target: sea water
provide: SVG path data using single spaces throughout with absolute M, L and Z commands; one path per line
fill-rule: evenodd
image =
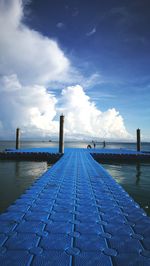
M 144 209 L 146 213 L 150 216 L 150 164 L 143 163 L 125 164 L 124 163 L 120 164 L 114 163 L 116 164 L 102 164 L 102 165 L 118 183 L 122 186 L 135 201 Z
M 14 200 L 18 198 L 45 170 L 46 172 L 48 166 L 46 162 L 31 162 L 23 161 L 19 162 L 13 161 L 0 161 L 0 212 L 4 211 Z M 123 186 L 124 188 L 139 205 L 150 215 L 150 164 L 143 164 L 145 163 L 138 164 L 103 164 L 103 166 L 119 184 Z M 44 147 L 48 148 L 58 148 L 58 142 L 56 141 L 51 142 L 45 141 L 21 141 L 21 148 L 40 148 Z M 120 148 L 136 150 L 136 143 L 110 143 L 106 143 L 106 148 L 120 149 Z M 86 148 L 88 144 L 92 145 L 92 141 L 86 142 L 73 142 L 65 142 L 65 147 L 78 148 Z M 0 141 L 0 152 L 8 148 L 15 148 L 15 142 L 7 141 Z M 142 143 L 141 150 L 146 151 L 150 151 L 150 143 Z M 103 144 L 104 143 L 100 142 L 96 144 L 96 148 L 102 148 Z
M 41 175 L 46 171 L 48 166 L 46 162 L 39 162 L 19 161 L 0 161 L 0 213 L 6 210 L 8 206 L 12 204 L 27 188 L 29 188 L 32 183 Z

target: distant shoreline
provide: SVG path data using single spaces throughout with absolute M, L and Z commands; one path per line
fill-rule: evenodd
M 109 144 L 136 144 L 136 141 L 116 141 L 118 140 L 114 141 L 107 141 L 105 138 L 106 143 Z M 52 141 L 46 140 L 34 140 L 36 139 L 32 140 L 22 139 L 21 142 L 42 142 L 49 143 L 53 142 L 54 143 L 58 143 L 58 140 L 50 140 Z M 88 143 L 86 142 L 92 143 L 92 140 L 65 140 L 66 143 Z M 0 139 L 0 142 L 15 142 L 15 140 L 4 140 Z M 142 143 L 145 144 L 150 144 L 150 141 L 141 141 L 141 145 Z M 99 144 L 103 143 L 104 140 L 100 141 L 98 141 L 94 140 L 95 143 Z

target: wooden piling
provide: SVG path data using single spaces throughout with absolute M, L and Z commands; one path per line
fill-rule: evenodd
M 64 151 L 64 115 L 61 115 L 60 118 L 60 123 L 59 138 L 59 153 L 62 153 L 63 155 Z
M 141 146 L 140 133 L 140 129 L 138 127 L 137 132 L 137 151 L 140 151 L 141 150 Z
M 19 149 L 20 147 L 20 129 L 18 127 L 16 130 L 16 149 Z

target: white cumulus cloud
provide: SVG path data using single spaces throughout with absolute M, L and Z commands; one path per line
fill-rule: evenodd
M 4 76 L 0 81 L 0 85 L 2 89 L 0 91 L 0 97 L 1 101 L 0 108 L 0 118 L 1 136 L 9 137 L 13 136 L 16 128 L 20 126 L 25 135 L 33 137 L 35 135 L 42 137 L 44 134 L 47 135 L 51 132 L 53 134 L 57 134 L 58 130 L 58 122 L 53 121 L 56 114 L 56 108 L 55 106 L 57 101 L 55 97 L 50 93 L 48 93 L 45 87 L 41 85 L 24 86 L 20 84 L 15 74 L 10 76 Z
M 124 125 L 123 119 L 119 113 L 114 108 L 110 109 L 105 112 L 100 111 L 85 92 L 82 86 L 78 85 L 66 87 L 62 91 L 61 95 L 56 96 L 47 89 L 50 84 L 64 83 L 66 77 L 72 85 L 69 74 L 72 70 L 70 61 L 55 41 L 28 27 L 23 22 L 24 18 L 23 5 L 21 0 L 0 0 L 0 138 L 6 139 L 11 138 L 15 135 L 15 130 L 18 126 L 22 129 L 24 137 L 53 137 L 58 136 L 59 124 L 59 115 L 63 112 L 65 116 L 65 129 L 66 137 L 79 138 L 87 138 L 91 137 L 104 138 L 127 138 L 128 134 Z M 93 74 L 86 85 L 89 86 L 100 77 Z M 80 78 L 82 81 L 82 74 Z
M 18 0 L 0 0 L 0 66 L 0 75 L 16 74 L 21 81 L 26 84 L 28 83 L 32 84 L 36 83 L 41 84 L 45 84 L 50 81 L 57 80 L 61 80 L 68 70 L 70 65 L 69 61 L 62 51 L 58 46 L 58 44 L 54 41 L 29 28 L 22 23 L 23 15 L 23 10 L 22 1 Z
M 123 119 L 121 115 L 114 108 L 110 109 L 105 112 L 100 111 L 96 106 L 94 102 L 91 101 L 89 96 L 85 94 L 84 89 L 79 85 L 75 85 L 77 86 L 72 86 L 68 87 L 62 91 L 62 95 L 60 101 L 60 112 L 63 112 L 65 115 L 65 124 L 66 134 L 68 137 L 72 137 L 78 136 L 83 138 L 87 137 L 106 138 L 118 139 L 130 137 L 124 125 Z

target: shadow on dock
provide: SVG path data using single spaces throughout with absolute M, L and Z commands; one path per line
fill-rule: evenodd
M 58 153 L 40 152 L 0 152 L 0 160 L 8 160 L 25 161 L 46 161 L 51 164 L 53 164 L 59 160 L 62 156 L 62 154 Z
M 91 153 L 91 154 L 94 159 L 100 163 L 134 163 L 136 162 L 150 163 L 150 155 L 149 153 L 131 154 L 123 154 L 105 153 Z

